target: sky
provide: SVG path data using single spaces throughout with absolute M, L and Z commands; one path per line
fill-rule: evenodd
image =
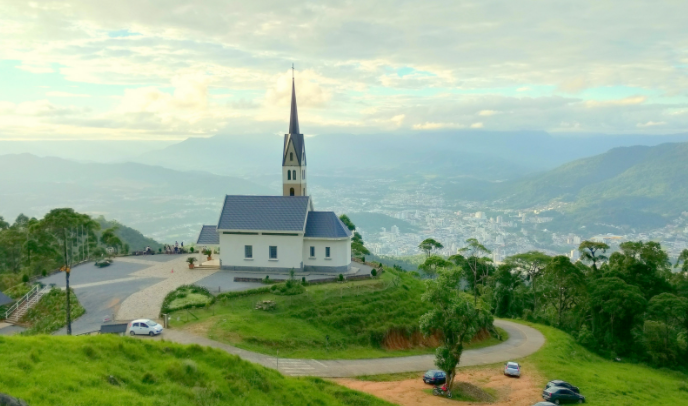
M 562 1 L 428 1 L 230 1 L 134 0 L 102 1 L 0 0 L 0 140 L 177 140 L 221 134 L 283 134 L 288 128 L 292 67 L 294 63 L 301 129 L 307 136 L 333 133 L 428 132 L 450 129 L 541 130 L 553 133 L 666 134 L 688 131 L 688 3 L 684 0 L 655 2 L 630 0 Z

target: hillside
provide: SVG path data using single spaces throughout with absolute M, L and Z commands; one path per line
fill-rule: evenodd
M 390 232 L 392 226 L 397 226 L 401 233 L 417 232 L 419 228 L 404 220 L 399 219 L 380 213 L 358 212 L 360 213 L 353 213 L 349 214 L 350 218 L 357 227 L 365 231 L 365 232 L 374 233 L 380 232 L 382 227 L 386 228 L 387 232 Z
M 113 227 L 117 227 L 115 234 L 122 240 L 123 244 L 126 244 L 130 247 L 130 251 L 139 251 L 144 249 L 149 246 L 156 251 L 160 248 L 162 248 L 162 244 L 151 238 L 146 237 L 139 231 L 115 221 L 108 221 L 102 216 L 95 219 L 100 225 L 101 231 Z
M 669 143 L 651 147 L 641 146 L 615 148 L 603 154 L 570 162 L 552 170 L 508 182 L 474 185 L 475 189 L 454 188 L 453 193 L 460 193 L 478 200 L 500 200 L 499 204 L 506 207 L 520 209 L 546 205 L 553 201 L 566 203 L 560 214 L 549 212 L 545 215 L 555 217 L 555 222 L 547 227 L 553 229 L 558 227 L 571 229 L 601 223 L 639 229 L 663 226 L 668 220 L 687 210 L 688 192 L 688 143 Z
M 285 377 L 277 372 L 239 359 L 220 350 L 193 345 L 184 346 L 168 342 L 125 338 L 103 335 L 88 337 L 0 337 L 0 356 L 3 365 L 0 377 L 0 391 L 22 399 L 32 406 L 69 405 L 73 406 L 102 405 L 112 406 L 129 405 L 195 405 L 199 406 L 218 405 L 392 405 L 369 395 L 358 393 L 318 378 L 297 378 Z
M 93 216 L 103 215 L 107 218 L 130 226 L 159 241 L 192 240 L 197 236 L 199 225 L 216 219 L 224 194 L 269 194 L 271 190 L 240 178 L 215 175 L 201 172 L 184 172 L 136 163 L 101 164 L 91 163 L 80 163 L 57 158 L 41 158 L 28 154 L 0 156 L 0 200 L 5 218 L 13 218 L 21 212 L 29 216 L 41 217 L 53 207 L 70 207 Z

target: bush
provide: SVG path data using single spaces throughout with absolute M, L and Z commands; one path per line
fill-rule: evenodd
M 374 279 L 377 275 L 377 270 L 373 268 L 371 271 L 371 275 Z
M 343 274 L 339 274 L 338 276 L 338 280 L 339 282 L 343 282 L 344 281 L 344 277 Z
M 275 284 L 271 287 L 264 287 L 248 290 L 242 291 L 228 292 L 220 294 L 216 297 L 216 300 L 220 300 L 224 301 L 230 299 L 249 296 L 270 293 L 271 289 L 276 288 Z
M 162 304 L 161 313 L 169 313 L 180 310 L 206 306 L 215 302 L 216 298 L 211 294 L 207 288 L 195 285 L 182 285 L 173 291 L 167 294 Z
M 269 276 L 270 275 L 265 275 L 267 276 L 263 279 L 262 283 L 267 284 L 271 283 Z
M 28 283 L 30 279 L 28 274 L 23 274 L 22 277 L 22 282 L 24 283 Z

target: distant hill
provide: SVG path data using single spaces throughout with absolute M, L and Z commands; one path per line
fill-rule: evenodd
M 367 232 L 375 233 L 380 232 L 382 227 L 386 228 L 387 232 L 390 232 L 392 226 L 396 225 L 399 229 L 401 233 L 410 233 L 417 232 L 419 228 L 404 220 L 399 219 L 380 213 L 374 213 L 360 212 L 348 214 L 349 217 L 357 227 Z
M 101 231 L 113 227 L 117 227 L 115 233 L 122 241 L 122 242 L 130 247 L 130 251 L 139 251 L 144 249 L 149 246 L 155 251 L 162 247 L 162 244 L 151 238 L 146 237 L 137 230 L 122 224 L 116 221 L 108 221 L 102 216 L 95 219 L 100 225 Z
M 97 216 L 101 215 L 128 225 L 161 242 L 194 240 L 201 224 L 216 221 L 225 194 L 277 194 L 279 190 L 274 191 L 241 178 L 215 175 L 202 172 L 185 172 L 137 163 L 100 164 L 94 163 L 80 163 L 53 157 L 41 158 L 30 154 L 0 155 L 0 198 L 3 214 L 7 218 L 13 218 L 20 213 L 32 216 L 41 217 L 53 207 L 71 207 L 78 211 Z
M 501 198 L 505 206 L 523 208 L 559 201 L 567 203 L 563 218 L 556 219 L 571 226 L 583 226 L 587 224 L 605 223 L 641 229 L 665 225 L 668 220 L 688 210 L 688 143 L 669 143 L 651 147 L 641 146 L 616 148 L 600 155 L 571 162 L 552 170 L 515 181 L 492 185 L 486 193 L 493 198 Z

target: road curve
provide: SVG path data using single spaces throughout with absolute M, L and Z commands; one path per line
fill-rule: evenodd
M 420 371 L 434 368 L 434 355 L 425 355 L 391 358 L 344 360 L 278 359 L 274 357 L 241 349 L 184 331 L 171 329 L 165 331 L 162 337 L 153 337 L 183 344 L 197 344 L 217 348 L 238 356 L 244 359 L 278 371 L 286 375 L 297 376 L 313 376 L 335 378 Z M 460 366 L 472 366 L 504 362 L 525 357 L 539 350 L 545 342 L 544 336 L 536 329 L 520 324 L 504 320 L 495 320 L 494 324 L 509 333 L 509 339 L 501 344 L 478 349 L 464 351 L 461 358 Z

